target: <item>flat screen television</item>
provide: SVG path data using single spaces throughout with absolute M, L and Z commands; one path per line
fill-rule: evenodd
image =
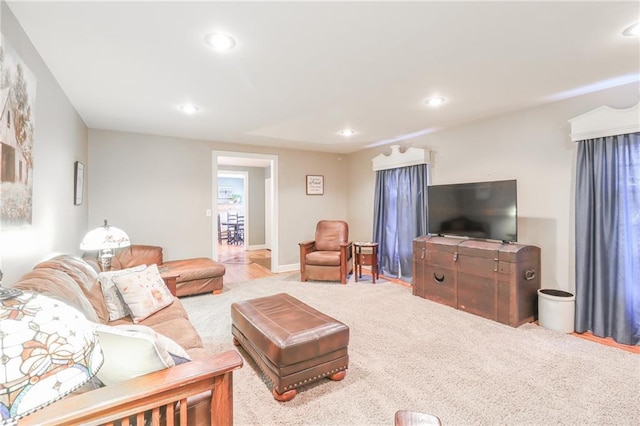
M 428 186 L 428 230 L 430 234 L 462 236 L 472 238 L 499 240 L 507 242 L 517 242 L 517 180 L 511 180 L 499 181 L 438 185 Z

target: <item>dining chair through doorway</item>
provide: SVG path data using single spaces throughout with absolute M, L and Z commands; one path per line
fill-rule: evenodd
M 221 244 L 223 240 L 227 241 L 228 243 L 228 225 L 222 223 L 221 219 L 220 214 L 217 215 L 218 243 Z
M 228 244 L 244 245 L 244 240 L 245 220 L 244 215 L 240 215 L 236 213 L 229 213 L 227 222 L 228 226 L 228 238 L 227 240 Z

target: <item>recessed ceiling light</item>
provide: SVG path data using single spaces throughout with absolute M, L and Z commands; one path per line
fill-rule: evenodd
M 349 137 L 355 135 L 357 132 L 355 130 L 349 129 L 344 129 L 339 132 L 340 135 L 345 137 Z
M 220 33 L 211 33 L 206 35 L 204 39 L 207 44 L 211 47 L 217 51 L 227 51 L 233 49 L 236 45 L 236 40 L 228 34 Z
M 436 97 L 432 97 L 426 100 L 425 103 L 430 106 L 435 107 L 440 105 L 444 103 L 445 102 L 445 98 L 437 96 Z
M 179 109 L 185 113 L 190 114 L 191 114 L 195 113 L 199 111 L 199 108 L 196 106 L 192 104 L 184 104 L 179 106 Z
M 640 35 L 640 23 L 636 21 L 636 23 L 631 25 L 624 30 L 622 34 L 626 36 L 636 36 Z

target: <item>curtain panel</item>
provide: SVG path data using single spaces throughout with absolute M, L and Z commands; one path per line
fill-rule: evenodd
M 636 345 L 640 344 L 640 132 L 581 141 L 578 146 L 576 192 L 576 331 L 580 333 L 591 330 L 598 337 L 611 337 L 621 344 Z
M 378 261 L 381 274 L 399 278 L 410 283 L 412 276 L 412 246 L 414 238 L 427 234 L 427 201 L 428 167 L 427 163 L 418 165 L 377 171 L 376 176 L 374 203 L 374 223 L 373 238 L 379 245 Z

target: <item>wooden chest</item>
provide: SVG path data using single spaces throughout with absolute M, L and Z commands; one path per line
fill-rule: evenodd
M 540 249 L 534 246 L 479 240 L 473 240 L 432 236 L 416 238 L 413 243 L 413 294 L 514 327 L 535 320 L 537 316 L 537 291 L 540 287 Z

